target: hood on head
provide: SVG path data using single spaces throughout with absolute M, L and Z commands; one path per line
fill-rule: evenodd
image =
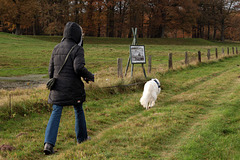
M 70 39 L 74 40 L 77 44 L 81 45 L 82 41 L 82 28 L 77 23 L 73 22 L 67 22 L 67 24 L 65 26 L 63 34 L 63 39 Z

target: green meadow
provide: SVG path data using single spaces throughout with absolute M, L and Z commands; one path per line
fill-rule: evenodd
M 60 42 L 62 37 L 58 36 L 20 36 L 4 33 L 0 33 L 0 76 L 17 76 L 29 74 L 46 74 L 48 69 L 49 60 L 53 49 L 56 44 Z M 211 49 L 212 59 L 214 59 L 215 49 L 218 48 L 219 55 L 222 56 L 222 47 L 227 55 L 227 47 L 238 47 L 239 43 L 235 43 L 225 42 L 226 43 L 208 41 L 201 39 L 154 39 L 138 38 L 138 45 L 145 45 L 146 56 L 151 55 L 153 67 L 162 70 L 167 70 L 168 54 L 173 52 L 173 61 L 179 62 L 183 60 L 185 52 L 189 52 L 190 59 L 196 60 L 197 51 L 201 51 L 203 56 L 206 57 L 208 49 Z M 101 71 L 105 73 L 115 69 L 117 65 L 117 58 L 123 58 L 123 67 L 126 67 L 129 55 L 129 46 L 132 40 L 131 38 L 104 38 L 84 37 L 84 48 L 85 52 L 86 66 L 91 71 L 96 73 Z M 137 71 L 139 66 L 141 65 L 135 65 Z M 233 50 L 230 48 L 230 53 Z M 117 74 L 115 72 L 110 74 Z
M 145 45 L 146 55 L 152 55 L 152 73 L 148 74 L 148 79 L 157 77 L 160 81 L 162 89 L 155 106 L 149 110 L 145 110 L 140 104 L 139 100 L 142 94 L 143 85 L 146 80 L 143 75 L 140 65 L 135 65 L 134 78 L 130 78 L 130 73 L 122 79 L 117 77 L 117 58 L 122 58 L 124 67 L 126 66 L 129 55 L 129 47 L 132 39 L 85 37 L 84 44 L 86 67 L 95 74 L 97 79 L 95 83 L 86 84 L 87 100 L 84 104 L 88 132 L 92 139 L 77 146 L 74 129 L 74 112 L 71 106 L 64 108 L 59 129 L 58 138 L 55 149 L 57 152 L 53 155 L 46 157 L 43 153 L 44 132 L 51 113 L 51 105 L 47 104 L 48 92 L 44 85 L 34 88 L 17 88 L 13 90 L 0 89 L 0 159 L 90 159 L 123 159 L 170 159 L 190 159 L 220 159 L 240 159 L 240 117 L 239 113 L 240 73 L 240 56 L 234 54 L 227 55 L 226 47 L 237 47 L 239 43 L 227 42 L 223 43 L 198 39 L 138 39 L 138 45 Z M 52 49 L 60 41 L 62 37 L 36 36 L 17 36 L 0 32 L 0 77 L 18 76 L 30 74 L 40 74 L 47 75 L 48 64 Z M 174 70 L 167 70 L 168 53 L 173 53 Z M 191 54 L 192 63 L 188 66 L 183 66 L 185 51 Z M 203 63 L 196 63 L 196 54 L 199 50 L 203 54 Z M 211 61 L 206 60 L 207 49 L 211 50 Z M 216 48 L 219 48 L 219 60 L 214 57 Z M 9 95 L 12 95 L 11 110 L 9 103 Z M 9 146 L 10 150 L 4 150 L 3 145 Z M 221 48 L 225 48 L 225 56 L 221 52 Z M 127 85 L 135 83 L 139 85 Z

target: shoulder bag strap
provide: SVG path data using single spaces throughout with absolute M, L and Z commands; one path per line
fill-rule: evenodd
M 63 64 L 57 74 L 58 76 L 59 74 L 67 61 L 68 58 L 71 52 L 75 47 L 76 46 L 78 45 L 76 43 L 70 50 L 67 55 Z

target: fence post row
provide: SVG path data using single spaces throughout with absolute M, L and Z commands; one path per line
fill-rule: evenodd
M 201 53 L 202 52 L 198 51 L 198 62 L 201 63 Z
M 216 47 L 216 59 L 218 59 L 218 49 Z
M 208 49 L 208 53 L 207 54 L 208 60 L 210 60 L 210 49 Z
M 9 94 L 9 117 L 12 118 L 12 96 L 13 95 Z
M 185 65 L 188 65 L 189 63 L 188 58 L 188 54 L 189 53 L 185 52 Z
M 122 58 L 118 58 L 117 60 L 118 66 L 118 77 L 119 77 L 123 78 L 122 67 Z
M 152 56 L 150 54 L 148 57 L 148 73 L 151 73 L 151 70 L 152 66 L 151 68 L 152 62 Z
M 118 58 L 117 60 L 118 66 L 118 77 L 119 77 L 123 78 L 122 67 L 122 58 Z M 169 53 L 168 56 L 169 56 L 168 65 L 168 70 L 173 69 L 173 64 L 172 53 Z M 148 57 L 148 73 L 151 73 L 152 65 L 152 57 L 150 54 Z M 189 65 L 189 61 L 188 52 L 185 52 L 185 65 Z M 198 62 L 201 63 L 201 51 L 198 51 Z M 207 56 L 208 60 L 210 60 L 211 56 L 210 49 L 208 49 Z M 233 46 L 232 49 L 233 54 L 238 54 L 238 49 L 236 46 L 236 51 L 235 53 L 235 49 Z M 217 48 L 215 49 L 216 59 L 218 59 L 218 50 Z M 9 105 L 11 109 L 11 94 L 9 97 Z M 225 56 L 225 52 L 223 47 L 222 50 L 222 56 Z M 227 48 L 227 52 L 228 56 L 230 54 L 229 50 L 230 50 L 228 46 Z M 144 72 L 145 74 L 145 71 Z
M 168 67 L 169 69 L 173 69 L 172 58 L 172 53 L 169 53 L 169 63 Z

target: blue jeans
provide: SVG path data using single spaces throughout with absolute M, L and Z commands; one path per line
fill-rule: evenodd
M 53 105 L 53 110 L 47 126 L 45 133 L 45 139 L 44 144 L 47 143 L 51 143 L 54 147 L 56 142 L 58 131 L 59 125 L 61 117 L 63 106 Z M 75 115 L 75 130 L 76 134 L 77 142 L 80 143 L 87 139 L 88 135 L 87 134 L 86 122 L 84 112 L 82 107 L 82 103 L 74 107 Z

